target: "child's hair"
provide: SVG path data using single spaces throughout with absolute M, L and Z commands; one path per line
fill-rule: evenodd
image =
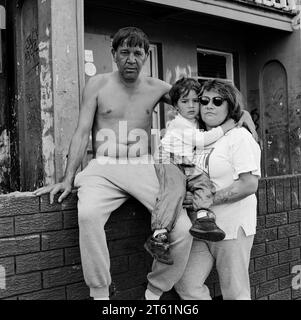
M 172 104 L 175 108 L 177 104 L 179 99 L 183 96 L 187 96 L 191 90 L 195 91 L 198 96 L 201 89 L 201 86 L 198 81 L 192 78 L 190 78 L 184 77 L 179 80 L 175 82 L 171 89 L 169 93 L 171 100 Z
M 117 51 L 118 47 L 123 45 L 126 40 L 129 47 L 133 47 L 137 46 L 145 49 L 145 53 L 148 53 L 149 49 L 149 40 L 147 36 L 141 29 L 134 27 L 126 27 L 117 31 L 117 32 L 114 36 L 112 44 L 112 48 L 116 51 Z

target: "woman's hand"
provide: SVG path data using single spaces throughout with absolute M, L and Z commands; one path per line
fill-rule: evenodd
M 254 139 L 258 142 L 258 134 L 257 134 L 255 125 L 251 116 L 249 112 L 245 110 L 243 110 L 242 113 L 242 115 L 237 125 L 239 127 L 245 126 L 251 133 Z

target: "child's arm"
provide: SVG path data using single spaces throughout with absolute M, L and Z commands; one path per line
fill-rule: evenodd
M 197 131 L 195 137 L 195 144 L 197 147 L 201 147 L 209 145 L 215 142 L 219 139 L 226 133 L 230 130 L 234 128 L 236 125 L 235 121 L 232 119 L 228 119 L 225 123 L 220 126 L 219 126 L 208 131 Z

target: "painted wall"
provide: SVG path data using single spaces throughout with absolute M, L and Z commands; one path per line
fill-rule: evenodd
M 259 132 L 262 138 L 264 133 L 263 131 L 264 114 L 259 110 L 264 108 L 263 104 L 262 93 L 260 95 L 260 81 L 264 66 L 270 61 L 275 60 L 281 63 L 286 70 L 287 78 L 288 102 L 287 100 L 288 109 L 289 151 L 288 159 L 290 159 L 291 173 L 301 173 L 301 58 L 300 51 L 301 47 L 300 38 L 300 30 L 296 30 L 295 32 L 290 34 L 278 32 L 270 32 L 262 30 L 260 37 L 252 36 L 248 37 L 247 74 L 248 102 L 250 110 L 254 110 L 254 114 L 258 124 L 261 125 Z M 282 117 L 280 113 L 279 119 Z

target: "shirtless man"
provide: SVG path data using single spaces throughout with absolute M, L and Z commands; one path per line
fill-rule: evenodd
M 73 136 L 70 146 L 67 166 L 63 182 L 54 185 L 43 187 L 35 192 L 37 196 L 50 192 L 50 202 L 53 203 L 54 195 L 62 191 L 59 202 L 63 201 L 71 191 L 73 184 L 78 188 L 78 215 L 80 234 L 80 246 L 82 263 L 85 280 L 90 289 L 90 295 L 95 299 L 108 299 L 111 281 L 109 252 L 107 246 L 104 227 L 112 211 L 116 209 L 131 196 L 140 201 L 149 211 L 153 211 L 159 187 L 154 167 L 148 160 L 149 156 L 151 121 L 154 106 L 160 101 L 169 102 L 168 95 L 171 86 L 160 80 L 144 76 L 140 72 L 148 57 L 149 42 L 146 36 L 140 29 L 130 27 L 119 30 L 114 37 L 112 48 L 112 52 L 118 71 L 112 73 L 96 76 L 90 79 L 84 90 L 77 128 Z M 174 263 L 171 267 L 154 260 L 152 271 L 148 275 L 149 283 L 145 298 L 154 300 L 159 299 L 163 292 L 168 291 L 179 281 L 185 269 L 192 243 L 192 238 L 189 233 L 191 223 L 184 209 L 170 234 L 171 254 Z M 77 170 L 85 154 L 91 129 L 93 138 L 93 146 L 95 157 L 84 170 L 75 176 Z M 139 148 L 134 147 L 137 143 L 137 136 L 139 136 Z M 145 164 L 141 163 L 141 159 L 145 159 Z M 117 164 L 110 160 L 116 160 Z M 118 163 L 119 159 L 123 164 Z

